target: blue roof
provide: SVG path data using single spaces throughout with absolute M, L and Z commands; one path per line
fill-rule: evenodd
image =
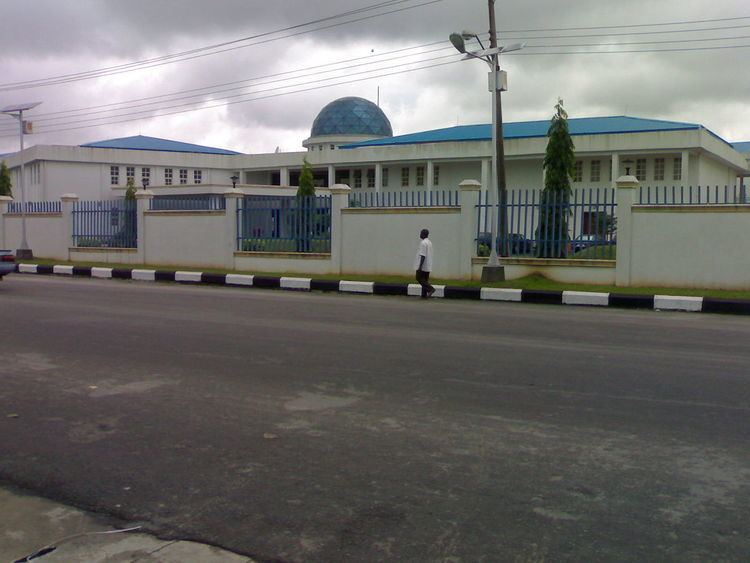
M 130 137 L 112 139 L 80 145 L 81 147 L 96 148 L 105 148 L 131 150 L 161 151 L 168 152 L 193 153 L 223 155 L 236 155 L 241 153 L 224 149 L 210 147 L 170 140 L 139 135 Z
M 334 135 L 365 135 L 375 137 L 389 137 L 393 135 L 391 124 L 385 114 L 377 105 L 370 101 L 359 97 L 344 97 L 327 104 L 320 112 L 312 124 L 311 137 Z
M 738 142 L 732 143 L 732 145 L 735 149 L 736 150 L 741 153 L 750 153 L 750 141 L 745 141 L 747 142 Z
M 611 117 L 574 118 L 568 120 L 570 135 L 590 135 L 684 130 L 694 130 L 703 127 L 698 124 L 648 119 L 624 116 L 613 116 Z M 448 142 L 475 141 L 491 140 L 491 124 L 479 124 L 452 127 L 350 144 L 340 147 L 342 148 Z M 546 137 L 550 122 L 549 120 L 508 123 L 503 124 L 504 139 L 512 139 Z

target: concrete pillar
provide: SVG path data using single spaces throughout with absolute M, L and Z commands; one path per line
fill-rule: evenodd
M 238 226 L 238 209 L 245 194 L 241 189 L 237 188 L 225 190 L 224 195 L 226 204 L 225 217 L 225 250 L 224 263 L 226 268 L 235 269 L 234 254 L 235 250 L 241 250 L 238 246 L 238 239 L 239 235 Z
M 281 168 L 280 169 L 280 186 L 289 186 L 289 180 L 290 176 L 289 174 L 289 170 L 287 167 L 283 167 Z
M 431 161 L 427 161 L 426 172 L 426 181 L 425 183 L 427 191 L 430 192 L 434 190 L 434 162 L 430 160 Z
M 6 249 L 6 244 L 5 223 L 4 216 L 7 212 L 8 205 L 13 201 L 13 198 L 9 196 L 0 196 L 0 248 Z
M 478 212 L 479 194 L 482 186 L 479 181 L 466 179 L 459 184 L 459 194 L 461 210 L 459 239 L 460 241 L 460 272 L 463 279 L 472 279 L 472 260 L 476 253 L 476 240 L 478 229 Z
M 351 189 L 348 185 L 342 184 L 335 184 L 330 188 L 331 198 L 331 274 L 342 274 L 342 255 L 344 235 L 343 230 L 343 210 L 349 207 L 349 196 Z
M 617 183 L 617 180 L 619 176 L 619 171 L 620 163 L 619 154 L 613 152 L 611 159 L 611 171 L 612 187 L 616 187 Z
M 67 239 L 66 248 L 76 246 L 73 239 L 74 231 L 74 224 L 73 213 L 74 207 L 79 198 L 76 194 L 67 193 L 61 196 L 61 205 L 62 219 L 64 226 Z M 70 260 L 70 250 L 66 251 L 68 255 L 67 259 Z
M 381 193 L 382 189 L 383 168 L 381 163 L 376 163 L 375 168 L 375 189 L 377 193 Z
M 632 222 L 632 208 L 636 201 L 639 184 L 636 176 L 620 176 L 616 181 L 617 225 L 616 286 L 630 286 L 631 276 L 632 234 L 633 229 Z
M 146 242 L 147 237 L 146 224 L 146 220 L 145 213 L 150 209 L 150 203 L 154 196 L 153 192 L 149 190 L 137 190 L 135 195 L 137 206 L 137 261 L 143 264 L 147 263 Z
M 691 179 L 689 177 L 689 167 L 690 155 L 689 151 L 682 151 L 681 156 L 681 185 L 688 186 L 692 185 Z M 696 180 L 697 183 L 697 177 Z
M 328 169 L 327 174 L 328 176 L 327 187 L 332 187 L 335 183 L 335 168 L 332 164 L 327 167 Z

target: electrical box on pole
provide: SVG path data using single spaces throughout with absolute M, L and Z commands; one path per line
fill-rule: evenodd
M 490 71 L 488 74 L 488 89 L 490 92 L 497 91 L 501 92 L 508 90 L 507 76 L 507 72 L 503 70 L 499 70 L 497 71 Z

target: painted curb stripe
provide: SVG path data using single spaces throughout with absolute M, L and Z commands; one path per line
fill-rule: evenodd
M 311 278 L 282 277 L 280 280 L 280 286 L 282 289 L 293 290 L 310 290 Z
M 17 269 L 19 273 L 28 273 L 33 274 L 37 273 L 37 265 L 33 264 L 18 264 Z
M 656 295 L 654 297 L 654 308 L 660 310 L 684 311 L 691 312 L 700 312 L 702 309 L 703 297 L 676 296 Z
M 480 299 L 485 300 L 503 301 L 512 302 L 522 302 L 522 290 L 518 289 L 494 288 L 481 288 L 480 295 Z
M 711 298 L 707 297 L 703 299 L 702 308 L 702 312 L 739 314 L 750 315 L 750 300 L 741 300 L 717 298 Z
M 310 285 L 311 290 L 326 291 L 333 291 L 338 292 L 339 288 L 339 281 L 335 280 L 320 280 L 312 279 Z
M 452 299 L 473 299 L 477 300 L 481 299 L 481 292 L 479 287 L 457 287 L 445 286 L 443 294 L 444 294 L 445 298 Z
M 253 280 L 253 286 L 261 288 L 280 288 L 280 278 L 276 277 L 270 277 L 254 275 Z
M 175 271 L 161 271 L 157 270 L 154 275 L 155 281 L 175 281 Z
M 90 273 L 91 277 L 96 278 L 109 279 L 113 277 L 113 269 L 109 268 L 93 267 Z
M 39 274 L 52 274 L 53 272 L 53 267 L 48 265 L 37 265 L 36 268 L 36 273 Z
M 624 308 L 634 308 L 638 309 L 642 308 L 649 309 L 653 309 L 654 301 L 654 297 L 645 295 L 617 294 L 611 293 L 609 296 L 609 306 Z
M 407 287 L 407 295 L 414 297 L 421 297 L 422 292 L 422 288 L 420 284 L 409 284 Z M 435 291 L 432 296 L 432 298 L 445 298 L 445 285 L 433 285 Z
M 205 273 L 201 273 L 201 283 L 211 284 L 218 285 L 226 285 L 226 274 Z
M 116 268 L 111 270 L 111 277 L 114 279 L 133 279 L 132 274 L 133 270 L 123 269 L 118 269 Z
M 228 285 L 251 286 L 253 285 L 254 277 L 253 275 L 231 274 L 226 274 L 225 279 L 225 283 Z
M 202 283 L 202 272 L 184 271 L 178 271 L 174 273 L 174 279 L 176 282 L 187 283 Z
M 374 282 L 373 287 L 373 293 L 380 295 L 395 295 L 404 296 L 408 295 L 408 284 L 402 284 L 378 282 Z
M 563 291 L 562 300 L 563 304 L 567 305 L 590 306 L 609 306 L 609 294 L 607 293 L 568 291 Z
M 133 269 L 131 272 L 131 279 L 141 281 L 155 281 L 155 276 L 156 272 L 153 270 L 148 270 Z
M 562 291 L 544 290 L 530 290 L 522 289 L 522 302 L 527 303 L 550 304 L 562 304 Z
M 92 268 L 90 267 L 85 267 L 73 266 L 72 273 L 72 275 L 76 276 L 80 276 L 91 277 Z
M 339 291 L 347 293 L 355 293 L 372 294 L 374 289 L 374 282 L 367 282 L 353 281 L 341 280 L 339 283 Z
M 65 265 L 55 265 L 51 268 L 53 268 L 53 273 L 57 275 L 73 275 L 73 266 Z

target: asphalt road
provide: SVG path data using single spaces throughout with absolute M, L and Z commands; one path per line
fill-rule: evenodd
M 750 318 L 711 315 L 290 292 L 14 275 L 0 284 L 0 479 L 58 500 L 146 525 L 158 534 L 213 543 L 262 560 L 335 561 L 747 560 L 750 547 Z

